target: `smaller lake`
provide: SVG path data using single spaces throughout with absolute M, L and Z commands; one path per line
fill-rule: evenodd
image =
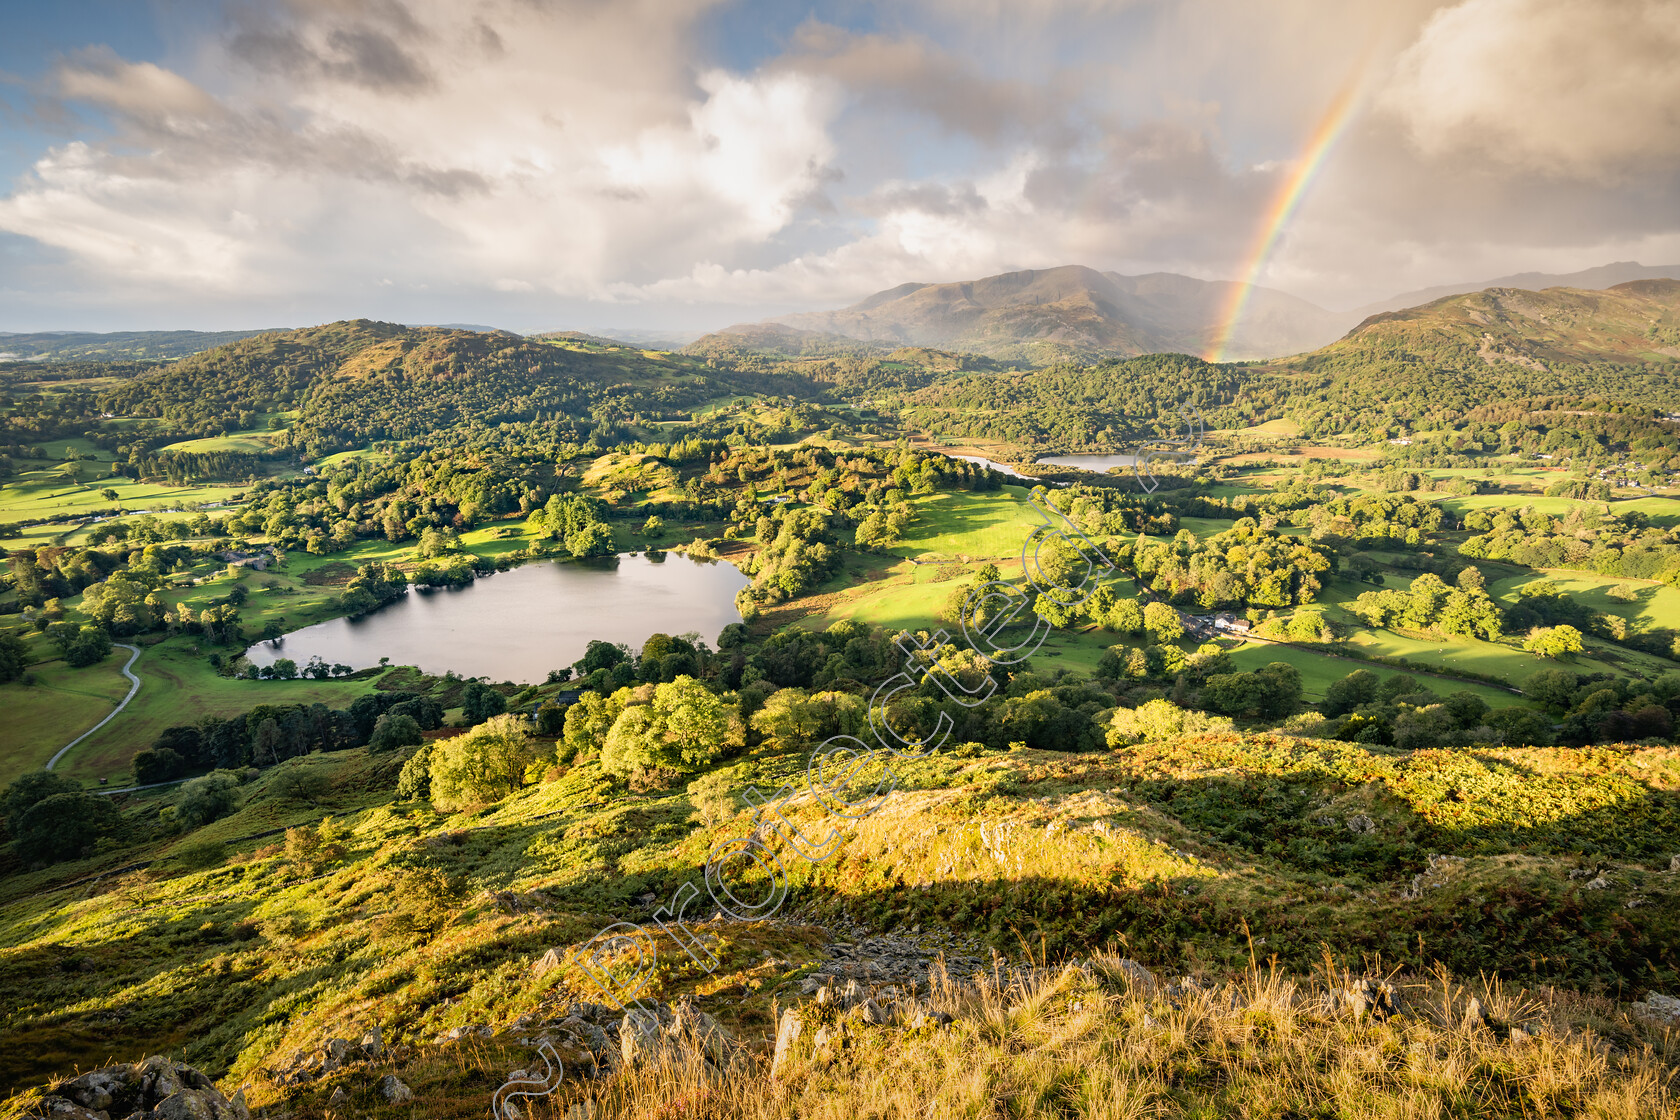
M 944 453 L 946 457 L 986 466 L 1006 475 L 1031 481 L 1038 481 L 1023 474 L 1014 468 L 981 456 L 948 453 Z
M 1107 473 L 1111 468 L 1118 467 L 1130 469 L 1137 463 L 1137 456 L 1123 453 L 1112 454 L 1076 454 L 1042 457 L 1036 461 L 1043 464 L 1075 468 L 1100 473 Z
M 651 634 L 697 632 L 711 646 L 725 626 L 742 620 L 733 598 L 750 580 L 727 562 L 692 559 L 681 553 L 618 556 L 595 561 L 539 561 L 479 579 L 459 589 L 411 590 L 401 599 L 358 619 L 338 618 L 292 632 L 275 643 L 259 642 L 245 653 L 259 667 L 287 657 L 302 667 L 312 656 L 360 669 L 378 664 L 381 656 L 437 675 L 450 669 L 463 676 L 540 683 L 550 670 L 571 665 L 582 656 L 590 639 L 624 643 L 638 650 Z

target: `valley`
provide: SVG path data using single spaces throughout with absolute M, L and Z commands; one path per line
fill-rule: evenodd
M 817 863 L 771 831 L 788 872 L 782 910 L 750 922 L 698 902 L 689 916 L 719 963 L 708 970 L 666 940 L 647 997 L 670 1022 L 710 1022 L 749 1063 L 719 1091 L 703 1062 L 676 1081 L 741 1111 L 771 1107 L 764 1073 L 782 1050 L 809 1101 L 848 1099 L 823 1045 L 778 1043 L 789 1014 L 846 1034 L 849 1069 L 958 1060 L 999 1013 L 1101 1050 L 1164 1021 L 1201 1023 L 1172 1059 L 1224 1070 L 1199 1089 L 1168 1080 L 1138 1092 L 1230 1109 L 1255 1099 L 1212 1041 L 1275 1014 L 1278 1045 L 1354 1069 L 1349 1046 L 1446 1046 L 1470 1063 L 1528 1062 L 1549 1106 L 1627 1091 L 1655 1116 L 1673 1055 L 1661 1020 L 1629 1006 L 1679 988 L 1680 427 L 1667 418 L 1680 364 L 1657 345 L 1680 313 L 1680 283 L 1659 279 L 1599 292 L 1478 292 L 1375 318 L 1320 350 L 1219 365 L 1180 353 L 1046 363 L 830 341 L 789 354 L 715 335 L 678 354 L 569 335 L 543 338 L 355 321 L 252 337 L 134 370 L 13 362 L 4 378 L 5 716 L 6 852 L 0 859 L 0 1029 L 9 1088 L 164 1050 L 245 1093 L 256 1110 L 387 1109 L 359 1062 L 307 1058 L 323 1039 L 381 1031 L 380 1062 L 436 1116 L 478 1114 L 543 1023 L 616 1032 L 568 1055 L 611 1078 L 566 1080 L 554 1115 L 586 1099 L 647 1116 L 676 1090 L 651 1083 L 583 948 L 614 921 L 652 922 L 657 901 L 707 876 L 709 851 L 764 824 L 743 793 L 799 781 L 820 743 L 884 726 L 937 752 L 892 764 L 894 792 Z M 997 581 L 1023 590 L 1040 643 L 1023 663 L 992 663 L 972 641 L 974 596 Z M 1481 1073 L 1447 1086 L 1416 1070 L 1369 1081 L 1367 1102 L 1493 1092 Z M 134 701 L 46 774 L 39 768 L 126 694 L 116 641 L 138 647 Z M 1381 980 L 1408 1011 L 1349 1019 L 1340 1000 Z M 1203 426 L 1190 453 L 1138 467 L 1140 453 L 1174 446 L 1187 406 Z M 942 1100 L 938 1079 L 917 1072 L 877 1090 Z M 815 835 L 822 809 L 796 800 L 785 819 Z M 915 648 L 907 691 L 873 698 Z M 693 569 L 677 605 L 654 577 Z M 1320 1101 L 1345 1091 L 1307 1077 L 1292 1091 Z M 1054 1062 L 1009 1077 L 1074 1077 Z

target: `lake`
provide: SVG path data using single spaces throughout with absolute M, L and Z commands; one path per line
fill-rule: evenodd
M 1076 454 L 1042 457 L 1036 461 L 1043 464 L 1068 467 L 1100 473 L 1105 473 L 1114 467 L 1132 468 L 1138 458 L 1133 454 L 1115 453 L 1113 454 Z
M 750 580 L 728 562 L 694 560 L 681 553 L 630 554 L 594 561 L 539 561 L 479 579 L 459 589 L 411 590 L 401 599 L 357 619 L 339 618 L 298 630 L 273 643 L 260 641 L 245 653 L 259 667 L 284 656 L 302 666 L 313 656 L 359 668 L 377 665 L 381 656 L 437 675 L 451 669 L 461 676 L 534 683 L 544 680 L 549 670 L 573 664 L 593 639 L 625 643 L 637 650 L 651 634 L 697 632 L 713 647 L 722 628 L 741 619 L 733 598 Z

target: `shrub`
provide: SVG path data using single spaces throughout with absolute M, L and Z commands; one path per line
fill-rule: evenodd
M 180 867 L 187 870 L 202 870 L 221 865 L 225 861 L 226 851 L 224 843 L 214 841 L 204 841 L 185 845 L 177 849 L 171 856 L 172 861 Z

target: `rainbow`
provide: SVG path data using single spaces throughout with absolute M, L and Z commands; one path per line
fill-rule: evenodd
M 1248 254 L 1244 281 L 1233 285 L 1218 320 L 1207 359 L 1214 362 L 1222 361 L 1236 325 L 1242 318 L 1248 299 L 1280 236 L 1354 113 L 1358 101 L 1359 73 L 1356 69 L 1355 78 L 1347 83 L 1318 123 L 1294 168 L 1282 183 L 1268 206 L 1257 237 Z

